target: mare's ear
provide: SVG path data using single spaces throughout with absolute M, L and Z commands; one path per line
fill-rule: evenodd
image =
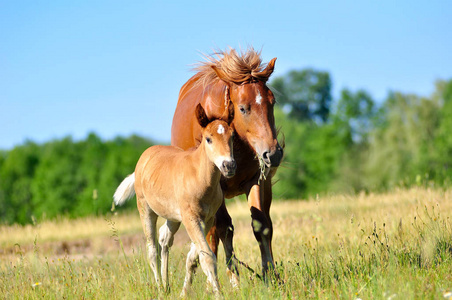
M 274 70 L 275 64 L 277 58 L 275 57 L 268 63 L 265 69 L 258 73 L 254 74 L 255 77 L 261 78 L 261 80 L 267 81 Z
M 268 75 L 268 77 L 273 73 L 275 65 L 275 63 L 277 59 L 276 57 L 274 58 L 268 63 L 266 68 L 265 68 L 263 72 L 267 75 Z
M 228 82 L 227 77 L 224 71 L 221 69 L 215 66 L 211 66 L 211 67 L 218 77 L 218 78 L 224 82 L 228 85 L 229 85 L 229 80 Z
M 198 122 L 202 128 L 205 128 L 209 123 L 210 122 L 206 114 L 204 109 L 200 103 L 198 103 L 195 112 Z
M 228 115 L 227 122 L 229 126 L 232 122 L 234 118 L 234 106 L 232 102 L 233 101 L 229 101 L 228 106 Z

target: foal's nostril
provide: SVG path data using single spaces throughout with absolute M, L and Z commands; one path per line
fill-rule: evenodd
M 236 171 L 236 167 L 237 165 L 235 160 L 230 160 L 232 161 L 223 161 L 222 166 L 222 171 L 223 175 L 227 178 L 229 178 L 235 175 Z
M 236 169 L 236 161 L 234 160 L 230 161 L 223 161 L 222 165 L 225 170 L 231 170 L 231 171 Z

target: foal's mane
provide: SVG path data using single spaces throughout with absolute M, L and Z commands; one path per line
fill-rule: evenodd
M 196 85 L 202 84 L 204 87 L 222 80 L 229 84 L 233 83 L 238 85 L 249 82 L 262 81 L 266 82 L 271 74 L 272 69 L 269 73 L 266 69 L 267 64 L 263 64 L 260 56 L 260 52 L 255 51 L 251 46 L 244 52 L 237 53 L 237 51 L 231 48 L 227 51 L 217 51 L 212 55 L 205 55 L 206 60 L 205 62 L 201 62 L 194 68 L 198 73 L 198 78 Z M 217 75 L 221 72 L 221 78 Z

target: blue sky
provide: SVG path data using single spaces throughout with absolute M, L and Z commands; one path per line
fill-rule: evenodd
M 210 53 L 216 48 L 253 46 L 261 50 L 264 62 L 278 56 L 274 76 L 282 75 L 290 70 L 310 67 L 330 72 L 333 82 L 333 91 L 336 98 L 342 88 L 365 89 L 378 101 L 382 101 L 390 90 L 427 96 L 433 91 L 436 79 L 452 79 L 452 1 L 229 1 L 216 3 L 212 1 L 99 1 L 0 1 L 0 149 L 9 149 L 29 139 L 39 143 L 70 135 L 75 139 L 85 138 L 89 132 L 95 132 L 105 139 L 135 133 L 162 142 L 169 142 L 171 123 L 180 87 L 193 75 L 191 66 L 202 59 L 201 53 Z

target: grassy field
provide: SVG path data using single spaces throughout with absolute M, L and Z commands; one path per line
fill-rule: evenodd
M 274 202 L 271 213 L 274 225 L 274 254 L 283 283 L 265 284 L 249 270 L 241 268 L 241 287 L 236 290 L 232 290 L 225 273 L 224 253 L 220 250 L 218 268 L 224 299 L 303 299 L 307 298 L 334 299 L 442 299 L 452 297 L 452 231 L 451 227 L 452 203 L 452 191 L 445 191 L 415 188 L 388 193 L 352 196 L 327 196 L 305 201 Z M 171 291 L 166 294 L 158 291 L 146 259 L 143 236 L 137 212 L 120 211 L 106 217 L 71 220 L 64 219 L 36 224 L 25 227 L 13 226 L 0 226 L 0 295 L 6 299 L 139 299 L 178 299 L 182 287 L 185 269 L 185 256 L 188 251 L 189 241 L 183 229 L 178 233 L 170 255 L 170 273 Z M 235 226 L 235 246 L 237 257 L 256 270 L 260 269 L 258 247 L 251 230 L 249 213 L 246 203 L 238 201 L 228 204 Z M 190 296 L 197 299 L 215 298 L 206 292 L 205 275 L 198 269 Z

